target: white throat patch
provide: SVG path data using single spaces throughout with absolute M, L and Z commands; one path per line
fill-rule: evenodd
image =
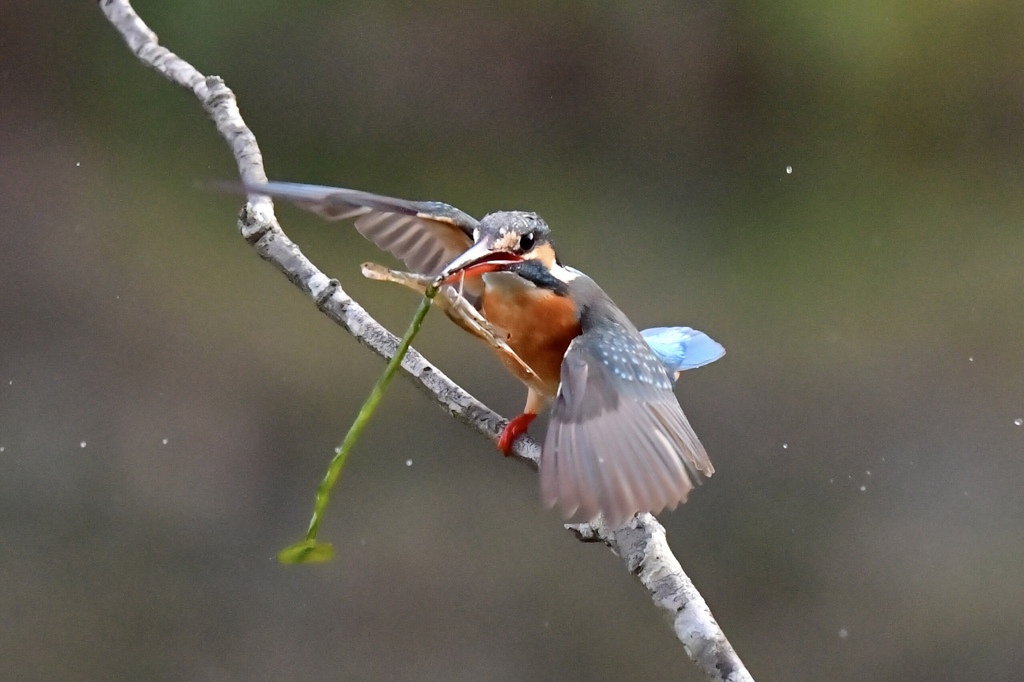
M 580 275 L 580 271 L 574 269 L 574 268 L 562 266 L 556 263 L 550 268 L 551 274 L 557 279 L 563 282 L 568 283 Z

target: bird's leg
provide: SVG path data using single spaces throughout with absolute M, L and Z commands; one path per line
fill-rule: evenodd
M 539 412 L 546 404 L 549 398 L 530 387 L 527 402 L 522 414 L 510 420 L 499 436 L 498 448 L 505 456 L 509 456 L 514 442 L 519 436 L 527 432 L 528 428 Z
M 511 451 L 514 441 L 521 435 L 527 432 L 529 426 L 536 417 L 537 413 L 531 413 L 525 412 L 510 420 L 500 435 L 498 443 L 498 448 L 506 457 L 511 455 Z

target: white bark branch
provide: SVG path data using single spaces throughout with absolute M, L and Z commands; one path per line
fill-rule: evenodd
M 566 526 L 583 542 L 603 542 L 625 561 L 627 567 L 640 581 L 650 594 L 655 604 L 667 614 L 676 635 L 693 661 L 705 674 L 709 680 L 735 682 L 754 681 L 718 624 L 702 596 L 684 571 L 669 547 L 665 529 L 652 515 L 645 513 L 635 517 L 622 528 L 614 529 L 605 525 L 589 524 L 570 524 Z
M 664 528 L 651 514 L 640 514 L 621 529 L 612 529 L 600 523 L 567 525 L 583 542 L 603 542 L 624 560 L 630 572 L 637 576 L 657 606 L 670 614 L 674 631 L 689 655 L 710 680 L 725 682 L 753 681 L 705 603 L 669 548 Z M 176 84 L 191 91 L 206 110 L 234 155 L 241 178 L 248 183 L 261 183 L 267 180 L 257 140 L 241 118 L 235 97 L 220 77 L 203 75 L 190 64 L 160 45 L 156 36 L 134 11 L 128 0 L 98 0 L 102 10 L 139 60 Z M 397 349 L 398 339 L 378 323 L 332 279 L 319 270 L 282 231 L 269 198 L 263 197 L 246 204 L 239 218 L 239 230 L 260 256 L 274 265 L 313 300 L 317 308 L 384 359 L 389 359 Z M 451 414 L 495 442 L 506 421 L 459 386 L 411 348 L 401 368 L 426 393 Z M 536 468 L 541 447 L 530 438 L 519 438 L 512 454 Z

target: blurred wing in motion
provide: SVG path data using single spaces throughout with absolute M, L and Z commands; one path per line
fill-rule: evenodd
M 329 220 L 355 219 L 355 227 L 361 234 L 380 248 L 389 252 L 401 260 L 415 273 L 436 277 L 446 265 L 472 245 L 474 231 L 478 224 L 477 220 L 456 208 L 440 202 L 424 202 L 399 199 L 348 189 L 284 182 L 269 182 L 264 184 L 248 184 L 244 186 L 246 192 L 290 201 Z
M 680 372 L 710 364 L 725 355 L 725 349 L 703 332 L 687 327 L 657 327 L 640 331 L 641 335 L 671 374 L 677 377 Z
M 591 520 L 600 512 L 611 525 L 620 525 L 637 512 L 656 512 L 682 504 L 702 475 L 710 476 L 714 470 L 702 445 L 688 422 L 672 390 L 672 383 L 660 360 L 634 329 L 610 325 L 586 331 L 571 343 L 563 361 L 559 391 L 555 399 L 541 459 L 541 488 L 546 506 L 558 505 L 565 515 Z

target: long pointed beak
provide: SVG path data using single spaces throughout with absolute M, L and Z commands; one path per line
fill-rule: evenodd
M 482 242 L 478 242 L 456 258 L 444 268 L 437 278 L 437 283 L 448 282 L 459 276 L 475 276 L 490 272 L 501 270 L 512 264 L 523 260 L 520 256 L 506 251 L 495 251 Z

